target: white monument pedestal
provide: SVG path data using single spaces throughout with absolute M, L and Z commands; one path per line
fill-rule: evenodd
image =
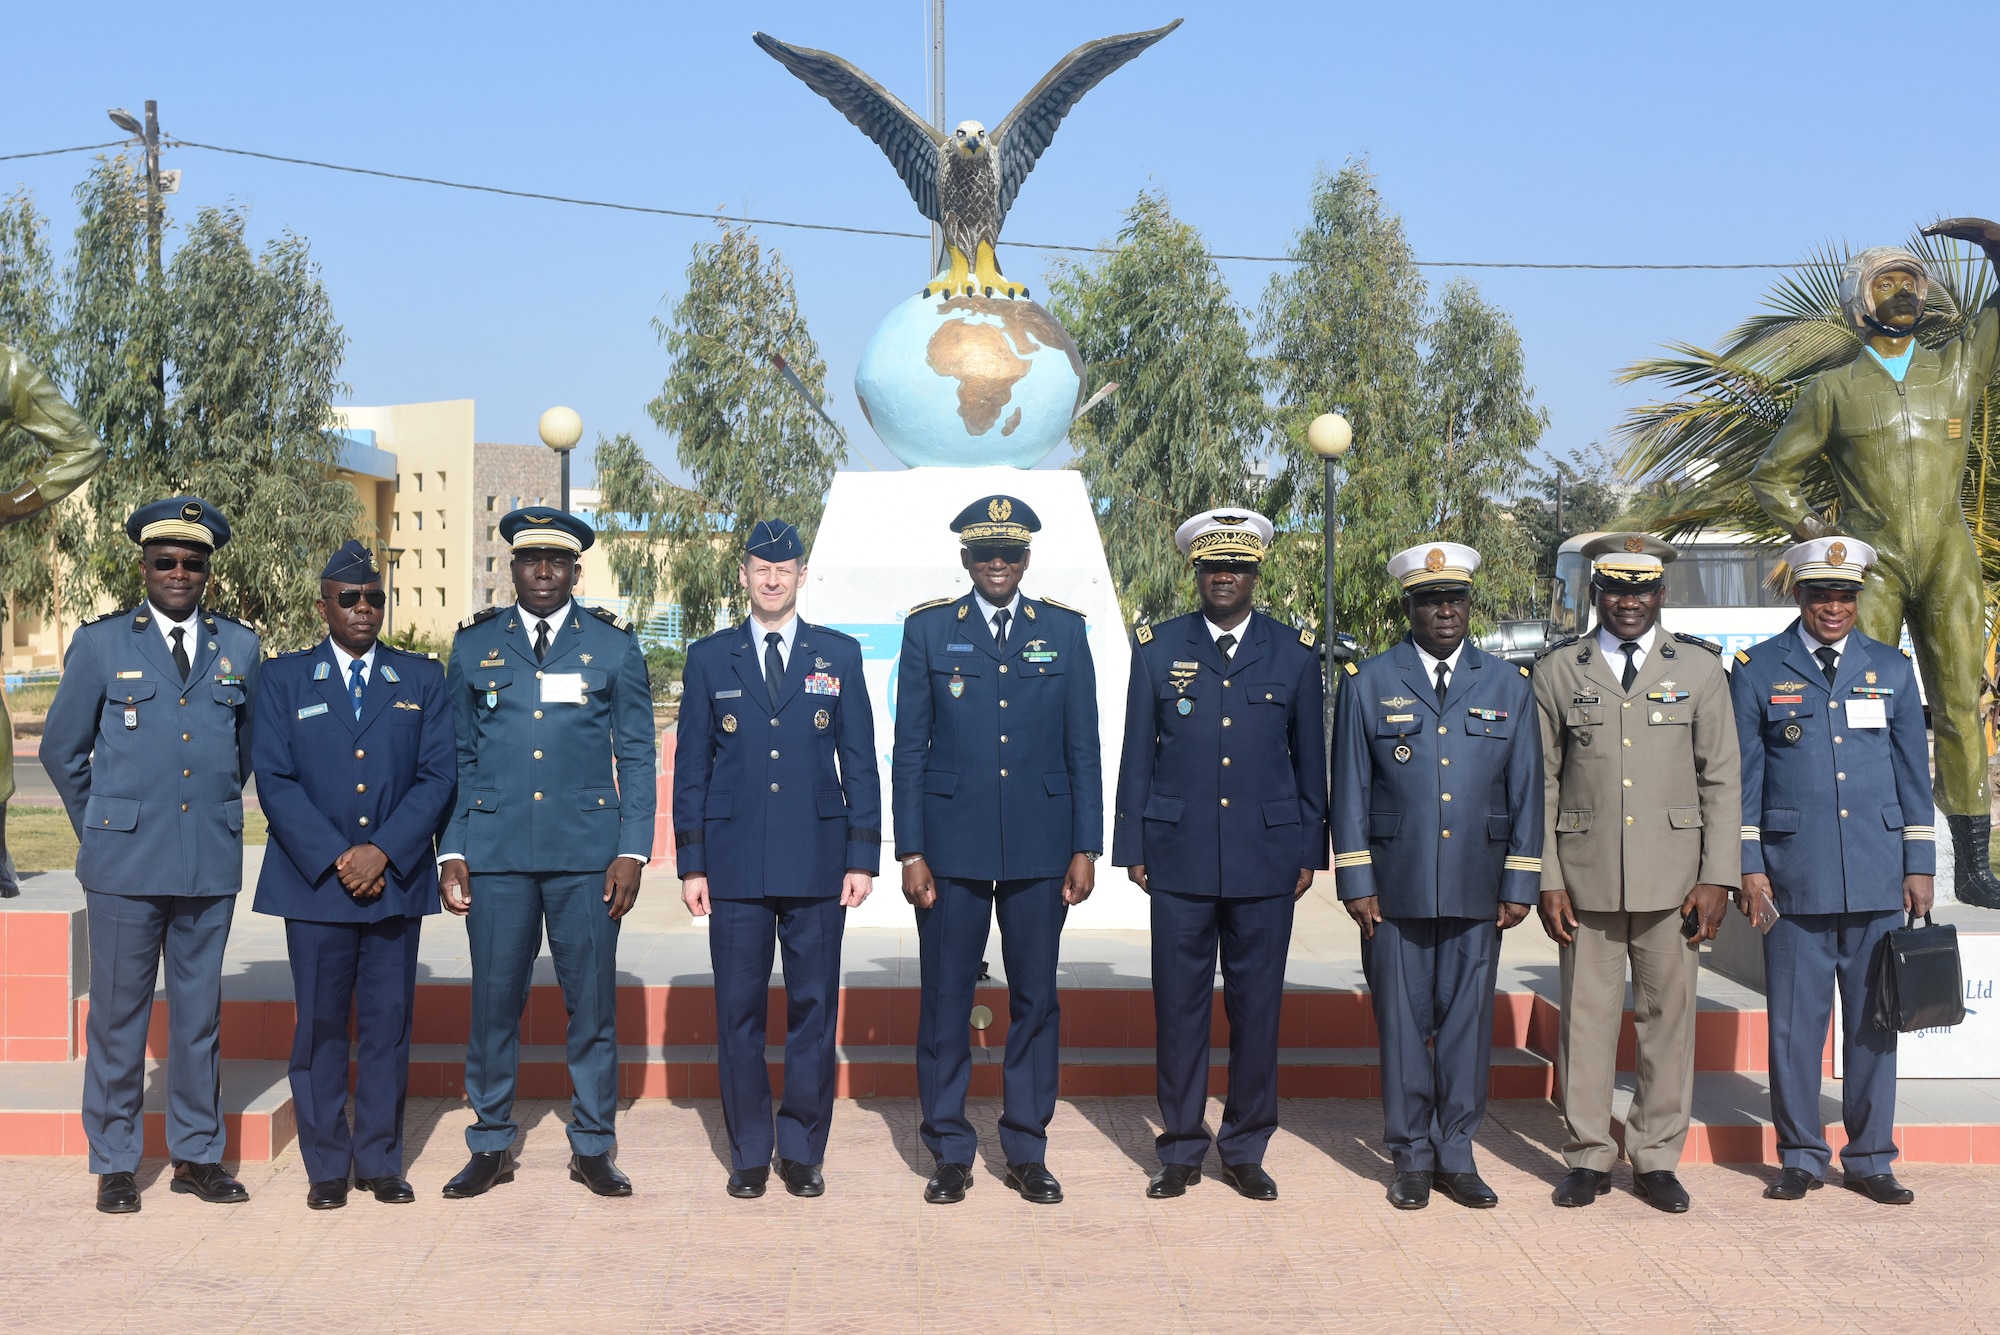
M 800 614 L 814 623 L 831 626 L 860 640 L 874 718 L 883 793 L 883 873 L 870 900 L 848 918 L 852 926 L 909 926 L 914 912 L 902 896 L 894 849 L 891 781 L 896 679 L 904 619 L 910 607 L 936 598 L 961 595 L 971 587 L 949 522 L 973 500 L 996 492 L 1017 497 L 1033 508 L 1041 521 L 1022 589 L 1027 596 L 1054 598 L 1085 613 L 1096 675 L 1106 824 L 1103 847 L 1107 855 L 1131 653 L 1092 504 L 1080 474 L 1070 470 L 926 467 L 897 472 L 836 474 L 809 561 Z M 1150 921 L 1146 898 L 1107 858 L 1099 860 L 1093 897 L 1069 912 L 1069 928 L 1145 928 Z

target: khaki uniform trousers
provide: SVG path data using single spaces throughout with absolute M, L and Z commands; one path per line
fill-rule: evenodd
M 1612 1099 L 1629 961 L 1637 1042 L 1637 1090 L 1625 1126 L 1625 1153 L 1637 1173 L 1677 1169 L 1689 1128 L 1693 1090 L 1696 989 L 1700 956 L 1680 934 L 1682 920 L 1677 908 L 1652 912 L 1575 912 L 1579 923 L 1572 946 L 1560 950 L 1561 1028 L 1558 1061 L 1562 1111 L 1570 1134 L 1563 1151 L 1568 1166 L 1609 1173 L 1619 1154 L 1611 1133 Z

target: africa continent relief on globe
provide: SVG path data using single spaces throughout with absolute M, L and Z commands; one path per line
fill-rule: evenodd
M 864 349 L 856 376 L 856 396 L 872 427 L 896 457 L 911 466 L 1035 466 L 1062 442 L 1084 391 L 1084 364 L 1070 335 L 1044 308 L 1028 300 L 961 296 L 942 299 L 919 294 L 893 309 Z

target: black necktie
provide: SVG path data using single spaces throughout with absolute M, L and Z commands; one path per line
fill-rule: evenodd
M 551 638 L 549 626 L 547 620 L 540 620 L 537 626 L 537 634 L 534 646 L 534 651 L 538 662 L 545 661 Z
M 764 658 L 764 671 L 772 706 L 776 706 L 782 682 L 784 667 L 779 647 L 783 637 L 780 632 L 767 632 L 765 636 L 766 648 Z
M 1641 646 L 1635 641 L 1628 640 L 1620 642 L 1620 650 L 1625 656 L 1625 665 L 1621 679 L 1621 687 L 1629 692 L 1636 678 L 1637 668 L 1635 656 Z
M 1836 650 L 1830 646 L 1823 646 L 1815 651 L 1815 655 L 1822 666 L 1823 674 L 1828 688 L 1832 687 L 1836 677 L 1838 657 Z
M 185 630 L 177 627 L 171 630 L 170 635 L 172 642 L 172 655 L 182 681 L 185 683 L 191 675 L 191 662 L 184 643 Z
M 1436 664 L 1435 675 L 1435 694 L 1438 705 L 1442 709 L 1448 686 L 1448 665 L 1441 661 Z
M 994 613 L 993 619 L 995 644 L 999 651 L 1004 654 L 1007 648 L 1007 627 L 1012 615 L 1006 608 Z
M 1226 633 L 1217 637 L 1215 642 L 1226 661 L 1233 656 L 1233 651 L 1237 643 L 1237 638 L 1232 634 Z

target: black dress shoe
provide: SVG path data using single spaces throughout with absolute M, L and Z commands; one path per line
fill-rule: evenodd
M 824 1194 L 825 1186 L 821 1169 L 817 1166 L 781 1158 L 777 1160 L 778 1173 L 788 1192 L 796 1197 L 815 1198 Z
M 1235 1165 L 1223 1164 L 1221 1175 L 1223 1180 L 1245 1198 L 1258 1201 L 1272 1201 L 1277 1199 L 1278 1191 L 1275 1181 L 1257 1164 L 1243 1164 Z
M 1762 1194 L 1767 1199 L 1789 1201 L 1801 1200 L 1808 1192 L 1821 1189 L 1825 1183 L 1804 1169 L 1796 1167 L 1786 1167 L 1781 1170 L 1779 1178 L 1768 1186 Z
M 1008 1165 L 1005 1178 L 1006 1185 L 1019 1193 L 1022 1199 L 1030 1203 L 1050 1205 L 1063 1201 L 1063 1193 L 1058 1181 L 1040 1161 Z
M 410 1183 L 398 1174 L 374 1178 L 356 1178 L 354 1184 L 357 1190 L 372 1192 L 377 1202 L 393 1204 L 414 1203 L 415 1193 Z
M 1844 1177 L 1843 1187 L 1866 1195 L 1874 1202 L 1887 1205 L 1906 1205 L 1914 1202 L 1914 1192 L 1900 1183 L 1893 1174 L 1885 1173 L 1856 1178 L 1850 1175 Z
M 972 1184 L 972 1171 L 969 1164 L 939 1163 L 927 1183 L 923 1197 L 926 1203 L 939 1204 L 956 1203 L 962 1201 Z
M 494 1186 L 512 1181 L 517 1163 L 508 1151 L 477 1151 L 472 1154 L 467 1166 L 443 1186 L 442 1195 L 448 1199 L 466 1199 L 483 1195 Z
M 1187 1187 L 1201 1181 L 1201 1170 L 1198 1165 L 1168 1164 L 1157 1174 L 1151 1177 L 1145 1196 L 1152 1199 L 1176 1198 L 1185 1195 Z
M 1575 1208 L 1587 1206 L 1610 1191 L 1609 1173 L 1580 1168 L 1572 1168 L 1559 1182 L 1553 1192 L 1553 1201 L 1556 1206 Z
M 1428 1207 L 1432 1193 L 1433 1175 L 1426 1171 L 1396 1172 L 1387 1192 L 1387 1200 L 1397 1210 L 1419 1210 Z
M 770 1171 L 769 1165 L 762 1165 L 751 1168 L 732 1169 L 726 1187 L 727 1194 L 736 1199 L 755 1199 L 765 1194 Z
M 141 1200 L 134 1173 L 130 1172 L 114 1172 L 101 1175 L 97 1193 L 96 1206 L 98 1211 L 106 1213 L 132 1213 L 141 1210 Z
M 1442 1194 L 1464 1207 L 1474 1209 L 1488 1209 L 1496 1207 L 1499 1201 L 1497 1194 L 1476 1172 L 1435 1172 L 1432 1176 L 1435 1187 Z
M 1656 1208 L 1667 1213 L 1685 1213 L 1690 1207 L 1690 1197 L 1672 1170 L 1659 1170 L 1634 1174 L 1635 1191 Z
M 314 1210 L 329 1210 L 343 1208 L 347 1203 L 350 1187 L 349 1179 L 344 1178 L 325 1180 L 311 1183 L 306 1200 L 308 1207 Z
M 586 1185 L 593 1194 L 605 1197 L 629 1197 L 632 1193 L 631 1181 L 614 1164 L 610 1154 L 585 1155 L 573 1153 L 570 1165 L 570 1180 Z
M 209 1203 L 241 1203 L 249 1200 L 247 1192 L 240 1183 L 217 1163 L 203 1164 L 176 1162 L 170 1190 L 177 1193 L 192 1194 Z

